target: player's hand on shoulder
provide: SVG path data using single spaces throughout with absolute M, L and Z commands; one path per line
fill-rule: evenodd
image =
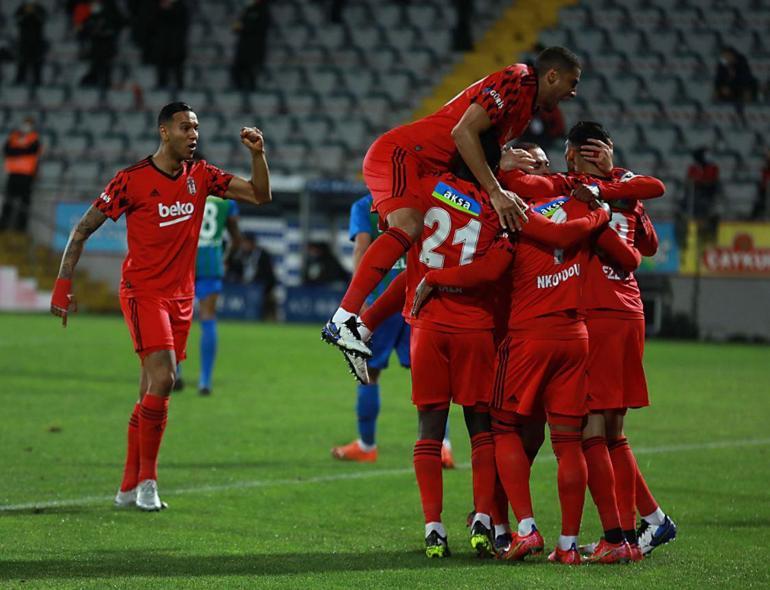
M 527 217 L 526 213 L 528 206 L 524 200 L 515 193 L 501 188 L 492 191 L 490 198 L 493 206 L 499 217 L 500 223 L 502 227 L 512 231 L 521 229 L 523 224 L 527 222 Z
M 240 135 L 242 143 L 255 155 L 260 154 L 264 152 L 264 139 L 262 131 L 255 127 L 243 127 L 241 130 Z
M 433 286 L 429 285 L 425 276 L 423 278 L 416 288 L 411 311 L 411 316 L 415 318 L 417 317 L 420 310 L 429 297 L 433 290 Z

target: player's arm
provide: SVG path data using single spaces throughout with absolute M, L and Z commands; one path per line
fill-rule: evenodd
M 509 242 L 509 238 L 507 232 L 497 238 L 501 245 L 494 246 L 484 255 L 465 265 L 428 271 L 416 289 L 411 312 L 412 317 L 417 317 L 420 309 L 427 300 L 435 287 L 473 288 L 498 280 L 514 260 L 514 251 Z
M 568 249 L 587 239 L 596 231 L 609 222 L 609 208 L 605 205 L 594 210 L 580 218 L 561 223 L 555 223 L 541 214 L 532 214 L 530 221 L 522 230 L 522 234 L 549 247 L 564 249 Z
M 489 195 L 493 206 L 498 214 L 502 226 L 511 229 L 520 229 L 527 220 L 526 210 L 527 206 L 520 197 L 513 192 L 502 188 L 486 161 L 484 153 L 481 145 L 480 134 L 492 127 L 492 123 L 486 110 L 478 104 L 473 103 L 468 108 L 452 131 L 452 136 L 461 156 L 483 188 Z
M 635 175 L 629 171 L 620 180 L 590 186 L 580 185 L 573 190 L 572 195 L 579 200 L 588 202 L 593 198 L 600 198 L 606 200 L 643 200 L 661 197 L 665 192 L 665 184 L 655 177 L 640 175 Z
M 529 174 L 517 169 L 502 171 L 500 174 L 500 181 L 504 187 L 526 198 L 537 198 L 557 196 L 567 194 L 569 186 L 564 176 L 560 174 L 553 174 L 539 175 Z
M 224 196 L 234 200 L 259 205 L 272 201 L 269 170 L 264 149 L 264 139 L 261 131 L 256 128 L 244 127 L 241 131 L 241 141 L 249 150 L 251 154 L 251 178 L 248 180 L 235 176 L 231 180 Z
M 657 253 L 659 245 L 659 240 L 653 224 L 650 219 L 648 214 L 642 209 L 639 215 L 639 220 L 635 234 L 634 245 L 643 256 L 653 256 Z
M 62 318 L 62 325 L 66 327 L 67 323 L 67 313 L 77 311 L 77 302 L 71 292 L 71 283 L 74 272 L 87 240 L 105 221 L 108 217 L 93 204 L 71 232 L 63 254 L 59 271 L 52 295 L 50 310 L 52 314 Z
M 629 244 L 615 231 L 611 228 L 607 228 L 599 234 L 596 243 L 596 247 L 602 258 L 611 264 L 615 268 L 622 270 L 627 273 L 633 272 L 639 267 L 642 257 L 640 253 L 634 246 Z
M 364 254 L 373 241 L 370 232 L 358 232 L 354 238 L 354 246 L 352 255 L 353 271 L 354 273 L 358 268 L 358 266 Z

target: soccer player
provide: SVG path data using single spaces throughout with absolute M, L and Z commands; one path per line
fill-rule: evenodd
M 195 274 L 195 296 L 199 302 L 199 318 L 201 326 L 200 354 L 201 364 L 198 385 L 199 395 L 210 396 L 212 389 L 212 376 L 216 357 L 218 340 L 217 334 L 216 311 L 218 297 L 223 288 L 224 264 L 225 254 L 223 248 L 225 228 L 230 236 L 229 252 L 237 251 L 240 245 L 241 237 L 238 225 L 239 210 L 235 201 L 209 196 L 206 200 L 198 244 Z M 180 392 L 184 387 L 181 371 L 182 367 L 180 362 L 177 366 L 177 372 L 174 390 Z
M 455 153 L 459 153 L 484 191 L 488 194 L 503 227 L 520 227 L 526 220 L 524 203 L 514 194 L 502 188 L 486 162 L 479 138 L 481 133 L 494 128 L 501 145 L 523 133 L 537 108 L 553 110 L 560 101 L 575 97 L 581 71 L 580 61 L 573 53 L 563 47 L 549 47 L 536 58 L 534 67 L 521 64 L 511 65 L 480 80 L 462 91 L 436 113 L 412 123 L 393 129 L 376 140 L 369 149 L 363 163 L 364 179 L 373 196 L 373 206 L 386 230 L 365 254 L 338 309 L 322 331 L 323 339 L 340 348 L 348 355 L 370 358 L 371 352 L 362 340 L 358 315 L 365 299 L 394 264 L 422 234 L 426 204 L 420 194 L 420 175 L 433 171 L 446 172 Z
M 139 400 L 135 405 L 128 425 L 128 445 L 123 480 L 115 499 L 115 506 L 135 506 L 146 511 L 156 511 L 162 508 L 157 485 L 157 459 L 167 419 L 169 396 L 174 384 L 177 360 L 183 360 L 192 317 L 195 254 L 207 195 L 213 195 L 259 205 L 271 201 L 270 182 L 262 132 L 252 127 L 241 128 L 240 139 L 251 155 L 251 178 L 247 180 L 224 172 L 205 161 L 192 161 L 199 137 L 197 116 L 188 104 L 175 102 L 164 106 L 158 117 L 159 147 L 154 154 L 127 168 L 119 171 L 73 229 L 64 252 L 51 303 L 51 313 L 62 318 L 65 328 L 69 314 L 76 311 L 77 305 L 72 292 L 72 278 L 86 241 L 107 219 L 117 220 L 122 214 L 126 215 L 128 252 L 122 268 L 120 291 L 121 308 L 141 364 Z
M 535 178 L 517 173 L 508 176 L 505 183 L 526 196 L 536 185 L 541 193 L 560 195 L 576 182 L 583 182 L 574 191 L 574 196 L 589 200 L 600 195 L 605 198 L 611 195 L 615 198 L 653 198 L 663 194 L 664 188 L 660 181 L 652 177 L 636 176 L 620 169 L 612 169 L 611 157 L 600 164 L 594 156 L 583 157 L 586 151 L 591 152 L 591 147 L 612 145 L 609 136 L 599 124 L 591 122 L 580 122 L 570 130 L 566 157 L 569 174 Z M 612 463 L 605 435 L 604 416 L 594 410 L 589 416 L 583 435 L 583 447 L 588 469 L 588 485 L 598 509 L 604 530 L 604 538 L 593 549 L 588 561 L 609 563 L 641 558 L 625 541 L 627 537 L 633 544 L 633 527 L 624 535 L 619 514 Z M 598 249 L 613 256 L 620 272 L 630 272 L 638 266 L 640 257 L 633 247 L 608 228 L 597 238 Z M 601 371 L 608 365 L 605 357 L 595 357 L 595 370 Z M 588 285 L 595 286 L 596 278 L 588 277 Z M 591 294 L 586 294 L 586 305 L 591 305 Z
M 425 215 L 426 228 L 421 241 L 410 250 L 407 266 L 407 303 L 404 313 L 411 313 L 413 400 L 418 409 L 419 439 L 415 445 L 414 462 L 425 517 L 426 555 L 441 557 L 448 555 L 448 544 L 441 518 L 443 488 L 438 453 L 444 420 L 451 400 L 463 406 L 471 442 L 475 509 L 471 531 L 471 545 L 481 554 L 494 554 L 490 514 L 495 485 L 494 458 L 498 453 L 491 437 L 488 407 L 493 376 L 495 291 L 479 282 L 463 284 L 453 283 L 455 277 L 463 276 L 476 258 L 511 261 L 514 247 L 501 228 L 488 196 L 473 181 L 473 177 L 468 169 L 467 176 L 458 178 L 449 173 L 424 179 L 423 184 L 432 202 Z M 609 219 L 603 209 L 558 228 L 543 218 L 533 218 L 522 228 L 523 235 L 548 236 L 557 245 L 568 246 L 584 238 Z M 426 302 L 431 275 L 446 276 L 447 280 L 434 296 Z M 491 167 L 500 156 L 499 144 L 486 151 Z

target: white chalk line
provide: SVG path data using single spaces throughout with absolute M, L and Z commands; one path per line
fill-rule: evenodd
M 303 485 L 404 475 L 413 473 L 413 467 L 404 468 L 372 470 L 332 474 L 319 476 L 230 482 L 225 484 L 199 486 L 195 487 L 163 490 L 163 497 L 193 494 L 201 494 L 254 488 Z M 770 438 L 762 439 L 743 439 L 651 447 L 634 448 L 634 454 L 639 455 L 675 453 L 681 452 L 770 445 Z M 68 499 L 36 501 L 17 504 L 0 505 L 0 512 L 10 512 L 86 505 L 111 501 L 115 496 L 100 495 Z M 554 461 L 553 455 L 549 453 L 538 457 L 538 461 Z M 457 469 L 468 469 L 470 464 L 458 464 Z

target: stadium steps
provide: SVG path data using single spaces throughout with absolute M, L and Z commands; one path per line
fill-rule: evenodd
M 517 2 L 505 11 L 495 23 L 477 43 L 474 50 L 465 54 L 449 74 L 436 86 L 431 94 L 425 98 L 413 115 L 413 120 L 432 114 L 457 94 L 458 90 L 467 87 L 483 76 L 498 70 L 516 61 L 534 45 L 542 30 L 554 26 L 557 22 L 560 9 L 577 3 L 576 0 L 541 0 L 534 6 L 529 2 Z
M 24 293 L 24 299 L 28 304 L 32 299 L 31 290 L 36 291 L 50 301 L 50 292 L 53 288 L 59 270 L 60 256 L 48 247 L 38 244 L 34 244 L 27 234 L 16 232 L 0 232 L 0 268 L 5 267 L 5 273 L 0 280 L 17 285 Z M 118 299 L 105 282 L 94 280 L 84 271 L 80 270 L 75 272 L 74 290 L 80 309 L 92 312 L 110 312 L 119 311 Z M 23 305 L 21 309 L 34 309 Z M 49 309 L 47 304 L 44 308 Z

